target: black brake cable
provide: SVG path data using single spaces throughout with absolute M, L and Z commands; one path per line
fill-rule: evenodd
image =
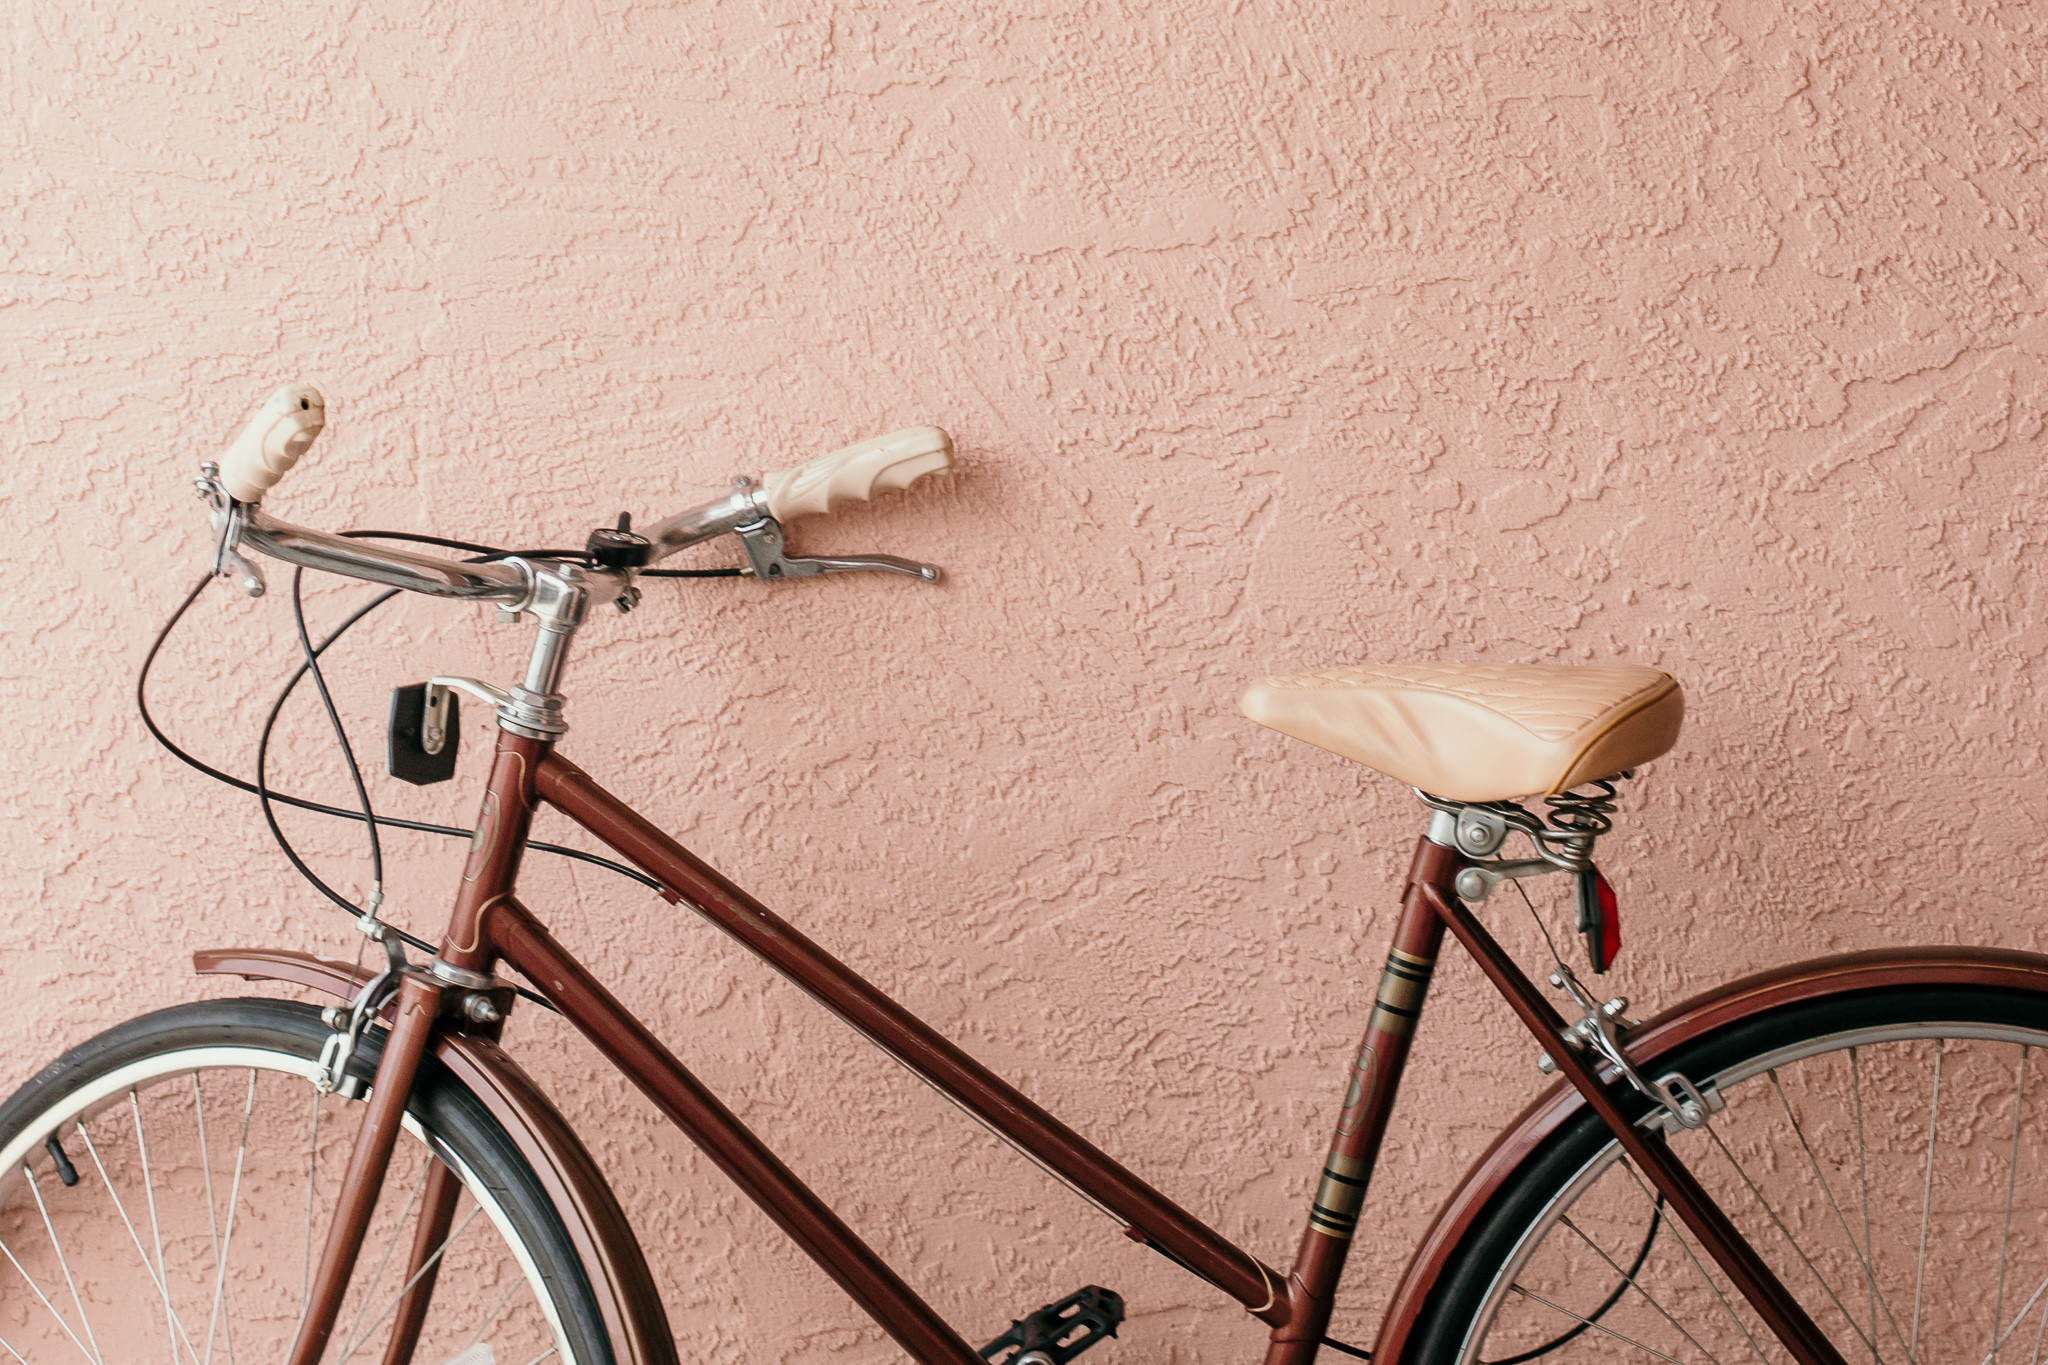
M 151 737 L 178 760 L 209 778 L 258 797 L 274 838 L 296 870 L 324 896 L 353 916 L 362 912 L 319 878 L 297 853 L 274 818 L 273 803 L 366 824 L 373 843 L 373 871 L 381 885 L 381 848 L 376 837 L 379 826 L 460 838 L 472 838 L 471 830 L 375 815 L 361 780 L 361 775 L 319 670 L 317 658 L 370 613 L 399 593 L 395 588 L 379 594 L 353 612 L 315 646 L 306 631 L 295 572 L 294 612 L 304 660 L 282 689 L 265 720 L 258 751 L 257 782 L 246 782 L 198 759 L 171 740 L 151 714 L 146 697 L 147 679 L 169 635 L 215 576 L 208 573 L 188 593 L 153 639 L 137 678 L 136 699 L 139 713 Z M 268 743 L 288 698 L 308 672 L 313 672 L 325 709 L 343 747 L 363 809 L 351 811 L 268 789 L 265 769 Z M 511 551 L 439 537 L 403 532 L 355 531 L 341 533 L 350 538 L 399 540 L 470 552 L 485 561 L 519 557 L 583 560 L 589 557 L 580 551 Z M 533 840 L 528 848 L 604 868 L 659 892 L 661 883 L 633 868 L 578 849 Z M 744 572 L 739 569 L 645 571 L 660 577 L 732 577 Z M 393 925 L 387 927 L 405 944 L 432 955 L 435 946 Z M 551 1010 L 555 1008 L 542 997 L 521 987 L 518 993 Z
M 294 624 L 306 670 L 310 672 L 320 701 L 339 746 L 362 812 L 369 842 L 372 871 L 372 888 L 361 913 L 374 921 L 383 901 L 383 857 L 376 817 L 359 764 L 327 685 L 307 630 L 302 597 L 303 567 L 293 568 L 291 601 Z M 258 749 L 256 770 L 259 802 L 266 820 L 281 846 L 285 846 L 266 788 L 265 771 L 270 728 L 267 724 Z M 307 872 L 316 887 L 341 904 L 349 904 L 333 890 Z M 304 873 L 306 867 L 287 846 L 287 853 Z

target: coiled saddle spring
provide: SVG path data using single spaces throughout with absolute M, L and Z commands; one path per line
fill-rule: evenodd
M 1555 833 L 1552 837 L 1577 859 L 1589 860 L 1594 840 L 1613 829 L 1617 787 L 1614 779 L 1600 779 L 1586 785 L 1596 790 L 1567 792 L 1546 798 L 1549 826 Z M 1632 778 L 1633 769 L 1615 775 L 1622 779 Z

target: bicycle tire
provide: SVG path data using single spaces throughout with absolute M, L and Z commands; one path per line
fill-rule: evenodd
M 2048 1184 L 2028 1178 L 2022 1212 L 2025 1267 L 2013 1275 L 2014 1209 L 2023 1176 L 2048 1176 L 2048 1154 L 2023 1126 L 2031 1052 L 2048 1046 L 2048 992 L 1908 985 L 1777 1007 L 1729 1023 L 1660 1059 L 1654 1074 L 1682 1073 L 1721 1103 L 1706 1132 L 1666 1135 L 1845 1357 L 1914 1358 L 1925 1341 L 1963 1342 L 1973 1362 L 2009 1344 L 2023 1350 L 2048 1330 L 2048 1289 L 2039 1226 Z M 1652 1216 L 1648 1192 L 1596 1115 L 1582 1109 L 1521 1163 L 1462 1237 L 1430 1292 L 1403 1359 L 1413 1365 L 1480 1365 L 1520 1358 L 1570 1365 L 1581 1360 L 1777 1358 L 1777 1345 L 1673 1217 L 1665 1219 L 1657 1267 L 1630 1281 L 1622 1270 Z M 1930 1279 L 1928 1254 L 1936 1207 L 1954 1208 L 1978 1240 L 1941 1238 L 1937 1273 Z M 1896 1177 L 1875 1196 L 1886 1216 L 1872 1219 L 1870 1115 L 1883 1125 L 1878 1149 L 1886 1174 L 1916 1177 L 1901 1200 Z M 1946 1146 L 1940 1121 L 1945 1103 L 1974 1115 L 1961 1145 Z M 2012 1064 L 2009 1105 L 1988 1083 Z M 1956 1268 L 1962 1251 L 1980 1251 L 1981 1276 Z M 1631 1093 L 1624 1112 L 1640 1121 L 1653 1106 Z M 1777 1181 L 1802 1197 L 1772 1204 Z M 1873 1073 L 1901 1081 L 1874 1087 Z M 1612 1296 L 1622 1308 L 1595 1311 Z M 1843 1074 L 1853 1101 L 1843 1108 Z
M 229 999 L 177 1006 L 129 1020 L 79 1045 L 36 1074 L 0 1107 L 0 1277 L 1 1337 L 32 1329 L 101 1359 L 112 1353 L 102 1337 L 130 1330 L 129 1316 L 153 1321 L 155 1352 L 199 1360 L 202 1336 L 211 1357 L 216 1329 L 232 1349 L 236 1333 L 287 1340 L 297 1320 L 274 1283 L 305 1272 L 282 1255 L 256 1259 L 234 1239 L 264 1225 L 259 1197 L 273 1183 L 281 1200 L 300 1196 L 282 1177 L 305 1180 L 306 1246 L 317 1246 L 327 1221 L 315 1215 L 317 1176 L 344 1159 L 385 1039 L 381 1027 L 367 1030 L 347 1068 L 356 1095 L 317 1096 L 310 1079 L 330 1032 L 312 1005 L 268 999 Z M 497 1360 L 486 1332 L 508 1333 L 515 1322 L 545 1346 L 543 1357 L 587 1365 L 611 1365 L 613 1358 L 603 1319 L 560 1213 L 509 1135 L 475 1096 L 431 1057 L 423 1060 L 408 1107 L 401 1155 L 421 1177 L 437 1161 L 456 1172 L 464 1213 L 437 1251 L 433 1313 L 471 1311 L 451 1274 L 474 1261 L 478 1283 L 505 1290 L 467 1348 L 431 1354 L 437 1321 L 431 1315 L 417 1360 Z M 412 1201 L 391 1218 L 399 1169 L 395 1164 L 378 1215 L 393 1230 L 370 1279 L 375 1249 L 366 1242 L 341 1319 L 360 1339 L 338 1333 L 330 1360 L 354 1351 L 375 1359 L 397 1299 L 378 1284 L 400 1246 Z M 274 1095 L 278 1112 L 342 1113 L 323 1136 L 316 1116 L 301 1164 L 271 1172 L 248 1160 L 252 1124 L 270 1133 Z M 206 1144 L 209 1112 L 233 1135 L 240 1105 L 239 1148 L 231 1160 Z M 199 1167 L 179 1155 L 186 1115 L 195 1118 Z M 180 1266 L 177 1251 L 210 1248 L 214 1268 Z M 129 1107 L 134 1111 L 136 1154 L 117 1152 Z M 77 1180 L 73 1187 L 45 1140 L 54 1133 Z M 97 1182 L 119 1220 L 89 1202 Z M 205 1214 L 195 1213 L 202 1175 Z M 230 1082 L 204 1091 L 217 1072 Z M 225 1210 L 219 1201 L 233 1166 Z M 162 1226 L 165 1213 L 187 1225 Z

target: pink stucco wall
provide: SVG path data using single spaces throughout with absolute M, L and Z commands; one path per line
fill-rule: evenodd
M 1636 789 L 1609 858 L 1629 924 L 1620 988 L 1652 1007 L 1722 976 L 1827 950 L 1934 939 L 2042 947 L 2042 545 L 2048 534 L 2044 20 L 2025 5 L 1438 5 L 614 4 L 26 5 L 0 20 L 0 479 L 14 551 L 7 610 L 3 1086 L 115 1018 L 202 992 L 180 960 L 191 946 L 260 940 L 335 951 L 344 932 L 267 847 L 251 804 L 182 772 L 148 746 L 129 694 L 147 637 L 201 565 L 208 538 L 188 477 L 277 382 L 310 379 L 329 395 L 329 434 L 273 502 L 294 520 L 561 544 L 623 508 L 657 516 L 748 472 L 921 420 L 955 433 L 962 470 L 947 484 L 796 529 L 801 549 L 913 553 L 951 571 L 936 592 L 899 580 L 653 585 L 642 611 L 589 630 L 573 673 L 571 755 L 1085 1132 L 1271 1260 L 1289 1256 L 1370 991 L 1418 807 L 1396 785 L 1243 722 L 1233 698 L 1258 673 L 1340 661 L 1629 659 L 1672 668 L 1691 694 L 1687 735 Z M 972 1338 L 1088 1280 L 1131 1300 L 1122 1360 L 1244 1360 L 1261 1329 L 1010 1156 L 700 924 L 614 878 L 539 864 L 527 888 L 573 946 Z M 642 1229 L 690 1359 L 885 1361 L 893 1348 L 561 1028 L 527 1011 L 512 1036 L 594 1141 Z M 1336 1330 L 1365 1337 L 1408 1240 L 1491 1129 L 1539 1085 L 1530 1048 L 1458 960 L 1444 967 L 1403 1106 Z M 218 595 L 164 665 L 161 709 L 207 755 L 246 768 L 262 706 L 291 663 L 286 601 Z M 508 673 L 524 633 L 479 613 L 404 602 L 333 662 L 348 715 L 374 751 L 385 688 L 435 672 Z M 397 838 L 393 917 L 432 927 L 459 850 Z M 298 711 L 284 776 L 304 790 L 343 791 L 314 712 Z M 470 791 L 379 783 L 392 811 L 465 823 Z M 302 826 L 327 869 L 359 876 L 354 832 Z M 358 594 L 322 588 L 323 620 Z

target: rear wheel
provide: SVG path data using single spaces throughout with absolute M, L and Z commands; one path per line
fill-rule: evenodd
M 1683 1046 L 1648 1070 L 1653 1079 L 1677 1070 L 1723 1104 L 1704 1130 L 1678 1132 L 1671 1145 L 1848 1361 L 2036 1363 L 2048 1344 L 2048 1125 L 2042 1048 L 2048 1045 L 2048 996 L 1955 987 L 1894 988 L 1764 1011 Z M 1467 1234 L 1432 1294 L 1407 1359 L 1416 1362 L 1776 1362 L 1789 1358 L 1590 1111 L 1580 1113 L 1525 1162 Z
M 317 1058 L 329 1032 L 309 1005 L 240 999 L 182 1006 L 132 1020 L 66 1053 L 0 1106 L 0 1360 L 121 1362 L 168 1358 L 175 1365 L 278 1361 L 289 1350 L 362 1110 L 359 1102 L 316 1090 Z M 563 1223 L 510 1138 L 479 1101 L 429 1058 L 422 1066 L 388 1176 L 325 1360 L 397 1363 L 388 1350 L 407 1287 L 432 1275 L 433 1297 L 410 1359 L 430 1365 L 526 1365 L 546 1359 L 605 1365 L 612 1360 L 599 1313 Z M 456 1175 L 455 1205 L 446 1235 L 433 1242 L 428 1274 L 408 1274 L 423 1195 L 438 1164 Z M 363 1094 L 382 1048 L 382 1030 L 369 1032 L 349 1068 Z

